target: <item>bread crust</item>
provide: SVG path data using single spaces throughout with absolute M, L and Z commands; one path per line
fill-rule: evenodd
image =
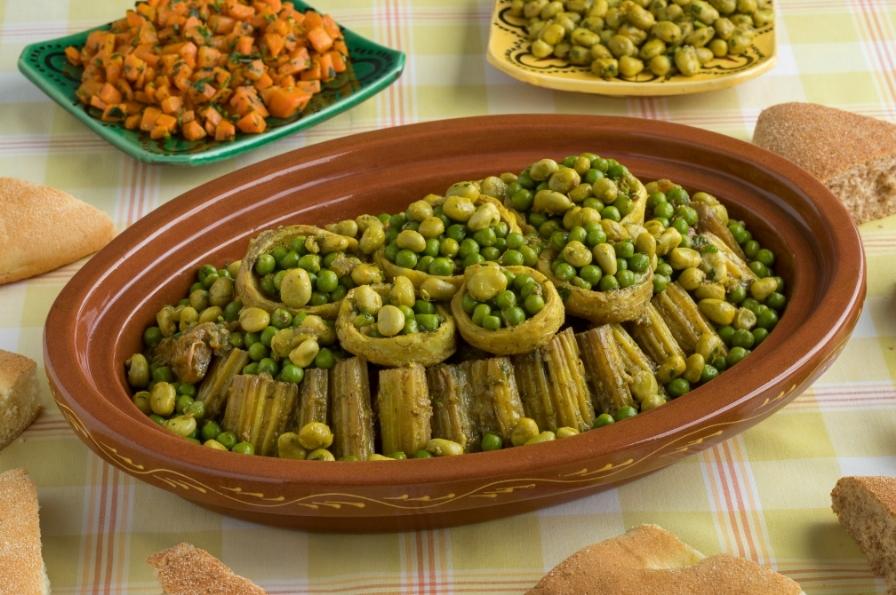
M 41 408 L 37 382 L 36 363 L 28 357 L 8 351 L 0 350 L 0 450 L 6 447 L 22 433 L 39 415 Z
M 874 572 L 886 579 L 890 592 L 896 593 L 896 543 L 891 539 L 896 529 L 896 477 L 874 476 L 854 477 L 854 476 L 840 478 L 832 491 L 832 508 L 841 524 L 858 544 L 869 561 Z
M 767 108 L 759 115 L 752 140 L 755 144 L 784 156 L 809 172 L 827 186 L 849 209 L 857 223 L 896 213 L 896 125 L 880 120 L 820 105 L 808 103 L 784 103 Z
M 0 177 L 0 284 L 12 282 L 47 272 L 75 261 L 100 249 L 115 236 L 112 220 L 103 212 L 58 189 L 8 177 Z
M 188 543 L 180 543 L 172 547 L 154 554 L 147 559 L 148 563 L 156 569 L 159 582 L 167 595 L 265 595 L 265 591 L 247 579 L 236 574 L 222 562 L 205 550 Z
M 747 560 L 726 555 L 720 555 L 706 558 L 699 552 L 681 541 L 673 534 L 655 525 L 641 525 L 620 536 L 586 547 L 555 566 L 527 595 L 641 595 L 647 593 L 662 593 L 666 595 L 690 595 L 724 593 L 728 595 L 746 595 L 756 593 L 772 595 L 796 595 L 802 592 L 799 585 L 790 579 Z
M 36 487 L 24 469 L 13 469 L 0 474 L 0 584 L 4 593 L 12 593 L 27 595 L 49 593 L 49 588 L 41 552 L 41 539 L 39 521 L 39 507 Z

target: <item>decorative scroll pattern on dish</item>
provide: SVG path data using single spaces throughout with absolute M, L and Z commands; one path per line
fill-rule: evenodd
M 636 475 L 653 460 L 662 457 L 678 458 L 703 449 L 729 436 L 728 429 L 762 419 L 779 407 L 785 399 L 792 396 L 799 383 L 795 383 L 773 397 L 766 398 L 750 417 L 708 425 L 676 437 L 655 448 L 639 458 L 630 458 L 615 462 L 607 462 L 594 467 L 584 467 L 575 471 L 560 473 L 553 477 L 524 477 L 492 481 L 461 493 L 429 494 L 419 495 L 403 494 L 378 498 L 343 492 L 325 492 L 290 498 L 280 495 L 270 495 L 257 491 L 247 490 L 237 485 L 210 485 L 178 471 L 164 468 L 150 468 L 121 453 L 117 448 L 93 436 L 74 411 L 62 402 L 54 392 L 59 408 L 74 431 L 108 461 L 134 476 L 154 482 L 173 492 L 195 492 L 203 495 L 214 494 L 221 498 L 241 505 L 258 509 L 280 509 L 298 507 L 314 510 L 366 509 L 373 506 L 394 510 L 412 511 L 434 509 L 467 499 L 486 499 L 495 501 L 512 496 L 523 498 L 525 493 L 535 493 L 540 489 L 551 492 L 576 490 L 607 482 L 621 474 Z

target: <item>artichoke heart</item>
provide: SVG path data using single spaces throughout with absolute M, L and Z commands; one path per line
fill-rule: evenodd
M 451 309 L 462 337 L 471 345 L 486 352 L 497 355 L 512 355 L 526 353 L 543 346 L 549 343 L 563 324 L 565 317 L 565 311 L 562 300 L 553 282 L 537 270 L 522 266 L 510 266 L 502 268 L 514 275 L 529 275 L 542 287 L 543 309 L 520 324 L 501 328 L 497 330 L 488 330 L 474 323 L 463 307 L 463 298 L 467 290 L 467 282 L 463 284 L 452 300 Z M 484 266 L 497 266 L 495 265 L 479 265 L 466 268 L 464 278 L 468 279 Z
M 449 301 L 464 282 L 464 274 L 450 275 L 434 275 L 424 271 L 399 266 L 387 258 L 385 254 L 385 248 L 380 248 L 374 254 L 374 261 L 384 272 L 387 279 L 392 279 L 397 276 L 406 276 L 411 280 L 415 287 L 426 293 L 428 298 L 437 301 Z M 487 195 L 481 194 L 471 201 L 474 205 L 493 204 L 501 220 L 507 224 L 509 232 L 520 232 L 520 228 L 517 215 L 508 209 L 497 199 Z M 435 195 L 430 195 L 424 199 L 434 207 L 443 204 L 447 197 Z
M 434 331 L 423 331 L 379 337 L 364 335 L 355 324 L 355 319 L 359 312 L 357 297 L 362 288 L 372 288 L 383 297 L 388 296 L 391 285 L 380 285 L 376 286 L 362 286 L 350 290 L 342 302 L 336 324 L 336 331 L 341 346 L 349 352 L 381 366 L 396 367 L 417 364 L 428 366 L 442 362 L 456 351 L 456 322 L 447 309 L 440 305 L 436 305 L 436 311 L 441 319 L 441 324 Z
M 344 257 L 338 258 L 333 268 L 341 276 L 350 274 L 354 266 L 362 262 L 352 254 L 358 251 L 358 240 L 352 237 L 341 235 L 310 225 L 293 225 L 264 231 L 250 241 L 246 256 L 242 259 L 236 279 L 236 292 L 245 307 L 255 306 L 270 312 L 282 307 L 294 315 L 300 312 L 317 315 L 327 319 L 335 319 L 338 313 L 340 301 L 336 301 L 319 305 L 288 305 L 280 301 L 272 300 L 264 295 L 254 270 L 258 258 L 276 248 L 288 248 L 296 238 L 305 237 L 304 249 L 310 254 L 328 254 L 334 252 L 345 252 Z
M 641 317 L 653 294 L 653 269 L 648 269 L 641 279 L 632 286 L 605 291 L 598 291 L 581 288 L 556 278 L 551 270 L 551 263 L 556 254 L 555 250 L 551 248 L 543 251 L 538 261 L 538 269 L 553 282 L 564 299 L 566 310 L 571 314 L 598 324 L 635 320 Z

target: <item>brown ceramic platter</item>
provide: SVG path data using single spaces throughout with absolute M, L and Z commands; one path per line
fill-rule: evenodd
M 130 227 L 84 266 L 59 295 L 46 320 L 53 332 L 45 341 L 46 370 L 58 406 L 81 439 L 100 456 L 135 477 L 221 513 L 264 523 L 316 530 L 365 531 L 423 528 L 473 522 L 522 512 L 576 498 L 650 472 L 732 436 L 761 421 L 808 387 L 834 361 L 857 321 L 865 293 L 865 264 L 859 236 L 843 206 L 818 182 L 791 163 L 745 142 L 694 128 L 662 122 L 617 117 L 518 115 L 447 120 L 365 133 L 300 149 L 228 174 L 181 195 Z M 130 402 L 122 362 L 140 347 L 141 332 L 162 305 L 175 302 L 184 294 L 198 265 L 241 258 L 250 237 L 265 228 L 286 223 L 325 223 L 366 212 L 395 212 L 428 193 L 443 191 L 451 182 L 520 169 L 537 158 L 558 157 L 589 150 L 620 160 L 645 182 L 662 177 L 717 195 L 778 257 L 777 271 L 787 280 L 789 305 L 773 333 L 748 359 L 712 382 L 660 408 L 619 423 L 561 441 L 452 458 L 383 462 L 327 463 L 245 456 L 198 447 L 159 428 Z

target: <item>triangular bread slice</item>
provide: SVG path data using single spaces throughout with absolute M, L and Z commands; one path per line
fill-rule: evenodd
M 39 521 L 39 507 L 36 487 L 24 469 L 13 469 L 0 474 L 0 592 L 21 595 L 50 594 L 50 587 L 41 552 L 41 537 Z
M 105 213 L 61 190 L 9 177 L 0 177 L 0 285 L 47 272 L 75 261 L 97 251 L 108 243 L 115 235 L 114 224 Z
M 265 591 L 249 580 L 236 574 L 222 562 L 205 550 L 186 543 L 181 543 L 154 554 L 148 558 L 147 562 L 156 569 L 158 580 L 166 595 L 265 595 Z
M 809 172 L 827 186 L 847 207 L 857 224 L 896 213 L 896 125 L 880 120 L 825 106 L 808 103 L 784 103 L 767 108 L 760 114 L 754 132 L 753 143 L 784 156 Z
M 868 559 L 875 573 L 886 578 L 889 592 L 896 593 L 896 477 L 867 476 L 865 477 L 844 477 L 839 479 L 831 494 L 832 498 L 832 507 L 842 525 L 858 544 Z
M 527 595 L 642 595 L 648 593 L 661 593 L 665 595 L 745 595 L 759 593 L 770 595 L 797 595 L 802 592 L 798 584 L 790 579 L 747 560 L 726 555 L 719 555 L 706 558 L 698 551 L 681 541 L 673 534 L 655 525 L 641 525 L 620 536 L 583 548 L 553 568 Z
M 36 419 L 41 409 L 35 362 L 26 356 L 6 351 L 0 349 L 0 451 L 16 438 Z

